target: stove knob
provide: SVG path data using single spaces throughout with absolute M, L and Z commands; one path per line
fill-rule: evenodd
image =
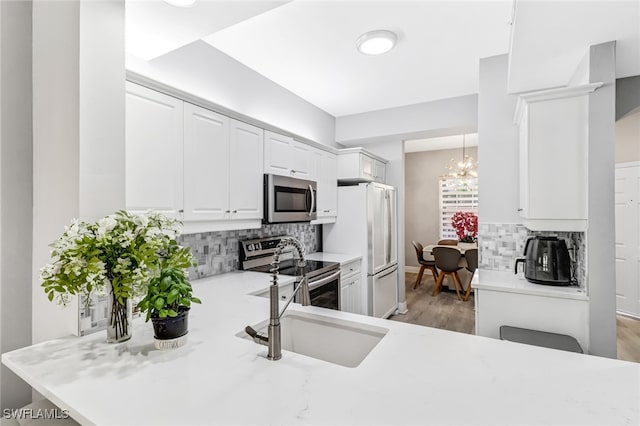
M 247 251 L 253 251 L 254 249 L 254 245 L 252 244 L 248 244 L 246 247 Z

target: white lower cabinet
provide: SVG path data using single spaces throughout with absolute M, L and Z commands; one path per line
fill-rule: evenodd
M 589 346 L 589 304 L 586 298 L 575 298 L 555 297 L 544 295 L 529 294 L 480 288 L 476 288 L 474 292 L 476 317 L 476 335 L 495 338 L 500 338 L 500 326 L 504 325 L 567 335 L 576 338 L 584 352 L 588 354 Z
M 365 312 L 363 305 L 363 288 L 360 271 L 360 259 L 341 266 L 341 310 L 347 312 L 359 314 L 364 314 Z

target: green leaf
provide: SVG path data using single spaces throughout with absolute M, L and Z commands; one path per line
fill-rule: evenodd
M 176 317 L 178 314 L 179 313 L 171 309 L 170 308 L 167 312 L 168 316 L 171 317 Z
M 52 301 L 54 297 L 54 295 L 53 291 L 52 291 L 48 293 L 48 297 L 47 295 L 49 301 Z
M 154 307 L 158 310 L 163 310 L 163 309 L 165 305 L 165 301 L 162 297 L 158 297 L 154 302 Z
M 191 302 L 195 303 L 200 304 L 202 303 L 200 299 L 195 297 L 192 297 L 191 300 Z

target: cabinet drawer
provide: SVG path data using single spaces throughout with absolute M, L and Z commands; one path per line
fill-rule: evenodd
M 361 261 L 359 260 L 355 260 L 357 261 L 352 261 L 343 265 L 342 264 L 340 268 L 341 270 L 341 279 L 345 279 L 345 277 L 355 274 L 359 273 L 360 271 L 360 267 Z

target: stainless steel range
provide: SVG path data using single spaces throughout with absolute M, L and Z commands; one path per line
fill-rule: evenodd
M 322 307 L 336 310 L 340 310 L 340 265 L 336 262 L 330 262 L 307 260 L 304 271 L 308 280 L 312 306 Z M 249 271 L 269 273 L 270 272 L 273 253 L 283 236 L 240 241 L 240 261 L 241 269 Z M 303 271 L 294 260 L 293 249 L 280 254 L 279 274 L 297 277 L 294 288 L 301 278 Z M 296 302 L 298 302 L 298 295 L 296 295 Z

